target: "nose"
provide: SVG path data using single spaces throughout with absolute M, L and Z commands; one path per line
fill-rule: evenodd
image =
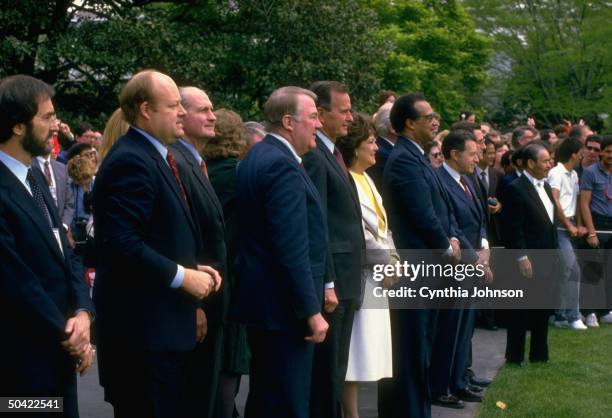
M 322 128 L 322 125 L 320 119 L 317 117 L 316 119 L 315 128 L 318 129 Z
M 353 117 L 353 113 L 348 111 L 346 120 L 350 122 L 353 122 L 354 118 Z
M 181 117 L 186 115 L 186 111 L 182 104 L 179 104 L 178 115 L 181 116 Z

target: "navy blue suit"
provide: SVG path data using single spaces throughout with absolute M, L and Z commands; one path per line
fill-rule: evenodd
M 374 166 L 370 167 L 367 171 L 370 176 L 374 182 L 378 190 L 382 190 L 383 184 L 383 176 L 384 168 L 390 154 L 393 149 L 393 145 L 387 140 L 381 137 L 376 138 L 376 143 L 378 147 L 376 154 L 376 162 Z
M 65 233 L 42 172 L 36 168 L 32 168 L 32 173 L 42 193 L 54 227 L 59 230 L 62 246 L 61 250 L 46 218 L 24 186 L 1 161 L 0 163 L 0 325 L 3 337 L 0 347 L 0 396 L 64 396 L 64 416 L 78 417 L 76 392 L 75 359 L 60 345 L 67 337 L 64 331 L 67 319 L 79 309 L 94 311 L 83 276 L 83 271 L 69 246 Z
M 476 191 L 470 181 L 464 176 L 464 180 L 471 194 L 471 199 L 465 191 L 449 173 L 445 168 L 441 167 L 439 171 L 441 179 L 449 194 L 458 228 L 461 230 L 460 239 L 464 262 L 473 263 L 477 258 L 475 251 L 482 247 L 482 239 L 486 238 L 485 215 L 481 206 L 477 200 Z M 449 323 L 455 320 L 458 327 L 452 330 L 453 344 L 448 344 L 450 348 L 454 347 L 454 351 L 446 352 L 451 355 L 452 363 L 446 363 L 451 369 L 440 369 L 440 381 L 439 388 L 450 386 L 451 391 L 466 389 L 467 385 L 465 378 L 465 372 L 468 366 L 471 352 L 470 347 L 475 321 L 475 311 L 468 307 L 461 312 L 456 310 L 447 312 L 452 319 Z M 478 283 L 468 282 L 465 287 L 470 288 Z M 447 339 L 451 336 L 450 332 L 446 333 Z
M 112 148 L 99 170 L 93 194 L 93 212 L 95 224 L 95 246 L 98 258 L 97 272 L 93 295 L 98 314 L 100 380 L 105 389 L 106 399 L 112 403 L 116 410 L 150 416 L 177 416 L 183 401 L 182 386 L 185 370 L 184 363 L 186 354 L 196 346 L 196 300 L 182 291 L 169 287 L 177 272 L 177 263 L 186 268 L 196 268 L 200 237 L 174 176 L 167 162 L 149 141 L 134 129 L 130 129 Z
M 451 201 L 436 172 L 431 166 L 427 157 L 407 138 L 400 136 L 391 153 L 384 170 L 384 198 L 389 220 L 390 228 L 393 232 L 397 249 L 410 249 L 431 250 L 424 261 L 428 263 L 442 263 L 442 254 L 449 248 L 449 239 L 458 235 L 452 211 Z M 379 415 L 384 418 L 393 417 L 431 417 L 431 396 L 429 388 L 429 364 L 437 323 L 438 310 L 428 309 L 394 309 L 390 311 L 393 346 L 393 379 L 383 381 L 379 386 Z M 419 260 L 408 260 L 413 263 Z
M 252 148 L 238 167 L 236 183 L 237 212 L 241 214 L 238 220 L 239 264 L 238 280 L 231 307 L 231 317 L 248 326 L 252 356 L 249 394 L 245 417 L 308 417 L 309 411 L 308 405 L 314 345 L 303 338 L 309 333 L 307 318 L 322 311 L 323 277 L 325 273 L 326 231 L 325 219 L 318 192 L 287 146 L 270 134 Z

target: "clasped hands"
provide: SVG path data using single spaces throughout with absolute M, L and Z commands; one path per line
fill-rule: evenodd
M 76 370 L 82 377 L 89 368 L 93 363 L 95 356 L 95 350 L 90 342 L 90 325 L 91 323 L 89 315 L 86 311 L 79 311 L 76 315 L 68 319 L 65 328 L 66 339 L 61 343 L 63 348 L 71 354 L 77 361 Z
M 183 281 L 180 287 L 186 292 L 199 300 L 203 299 L 211 293 L 219 290 L 222 282 L 222 279 L 218 271 L 209 266 L 203 265 L 197 265 L 197 270 L 185 268 Z

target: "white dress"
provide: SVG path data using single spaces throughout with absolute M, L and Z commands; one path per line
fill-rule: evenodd
M 347 372 L 345 380 L 353 382 L 372 382 L 385 378 L 392 377 L 392 346 L 389 309 L 360 309 L 356 311 L 352 328 Z M 365 174 L 365 179 L 357 174 L 351 172 L 355 180 L 359 196 L 363 218 L 364 233 L 366 242 L 366 249 L 394 249 L 393 242 L 389 231 L 379 231 L 378 216 L 372 197 L 376 198 L 379 208 L 386 220 L 382 200 L 370 178 Z M 366 275 L 365 290 L 370 295 L 375 285 L 371 277 L 371 267 L 365 267 L 362 274 Z M 370 190 L 363 190 L 369 186 Z M 384 232 L 384 237 L 379 233 Z

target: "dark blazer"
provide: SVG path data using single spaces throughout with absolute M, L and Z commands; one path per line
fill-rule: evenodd
M 378 148 L 376 155 L 376 162 L 374 166 L 370 167 L 367 171 L 370 176 L 374 182 L 378 190 L 382 190 L 383 174 L 385 165 L 390 154 L 393 149 L 393 145 L 392 145 L 385 139 L 378 137 L 376 141 Z
M 168 147 L 175 157 L 186 192 L 189 197 L 191 214 L 200 232 L 200 244 L 198 260 L 199 264 L 209 265 L 218 270 L 225 280 L 227 273 L 227 254 L 223 210 L 215 192 L 208 178 L 204 177 L 200 166 L 195 158 L 187 148 L 182 143 L 178 142 Z M 229 292 L 226 292 L 227 283 L 222 283 L 221 290 L 207 298 L 202 302 L 207 315 L 207 320 L 213 323 L 223 323 L 227 312 Z
M 66 165 L 51 158 L 50 163 L 56 186 L 57 204 L 58 211 L 62 224 L 69 226 L 71 226 L 75 211 L 74 202 L 74 198 L 72 188 L 70 184 L 70 178 L 67 173 L 67 169 Z M 37 158 L 33 158 L 32 165 L 43 171 L 43 170 Z
M 389 219 L 390 226 L 394 234 L 396 249 L 435 249 L 446 250 L 449 246 L 449 238 L 457 235 L 456 222 L 453 217 L 452 206 L 449 197 L 436 172 L 430 164 L 427 157 L 421 153 L 417 147 L 405 137 L 399 137 L 397 142 L 386 164 L 384 172 L 384 199 Z
M 503 175 L 499 182 L 497 186 L 497 191 L 496 196 L 503 199 L 503 194 L 506 187 L 510 185 L 513 181 L 519 177 L 515 169 L 513 172 L 507 175 Z
M 325 217 L 318 192 L 304 171 L 286 146 L 269 134 L 252 148 L 238 167 L 236 186 L 237 211 L 243 215 L 238 218 L 239 244 L 239 271 L 236 291 L 232 301 L 232 316 L 240 322 L 252 327 L 268 330 L 306 330 L 305 319 L 321 311 L 325 268 L 326 234 Z
M 361 261 L 362 251 L 365 247 L 362 225 L 360 206 L 355 186 L 352 179 L 344 173 L 332 154 L 317 134 L 316 147 L 303 157 L 303 163 L 305 168 L 320 196 L 323 209 L 327 219 L 328 239 L 328 251 L 325 282 L 335 282 L 335 291 L 339 300 L 356 299 L 360 298 L 363 290 L 361 274 Z
M 555 221 L 551 222 L 535 188 L 525 176 L 521 176 L 510 184 L 505 192 L 505 203 L 503 213 L 503 221 L 508 225 L 507 232 L 507 247 L 511 249 L 558 249 L 558 242 L 556 226 L 557 216 L 557 210 L 553 210 Z M 544 182 L 546 192 L 554 206 L 554 202 L 550 186 Z
M 469 181 L 465 181 L 472 195 L 472 199 L 469 198 L 462 187 L 451 176 L 443 166 L 438 171 L 441 179 L 447 190 L 452 206 L 457 225 L 461 232 L 459 237 L 461 244 L 461 248 L 468 249 L 481 249 L 482 238 L 486 238 L 485 217 L 482 209 L 476 200 L 475 190 Z
M 122 349 L 161 351 L 192 350 L 196 343 L 196 301 L 178 289 L 169 287 L 176 274 L 178 263 L 186 268 L 196 268 L 200 244 L 199 233 L 168 164 L 150 142 L 134 129 L 130 129 L 112 148 L 99 169 L 93 193 L 93 212 L 95 224 L 95 246 L 98 260 L 94 290 L 94 300 L 98 313 L 98 328 L 100 332 L 100 344 L 121 344 Z
M 16 395 L 23 396 L 60 396 L 72 380 L 76 391 L 75 374 L 75 361 L 59 344 L 67 338 L 64 332 L 67 319 L 79 309 L 94 311 L 83 277 L 83 270 L 71 250 L 56 209 L 42 173 L 34 168 L 33 173 L 41 190 L 54 225 L 59 230 L 62 246 L 61 250 L 47 221 L 30 194 L 4 164 L 0 162 L 0 325 L 3 337 L 0 346 L 0 368 L 2 375 L 0 382 L 0 396 Z

